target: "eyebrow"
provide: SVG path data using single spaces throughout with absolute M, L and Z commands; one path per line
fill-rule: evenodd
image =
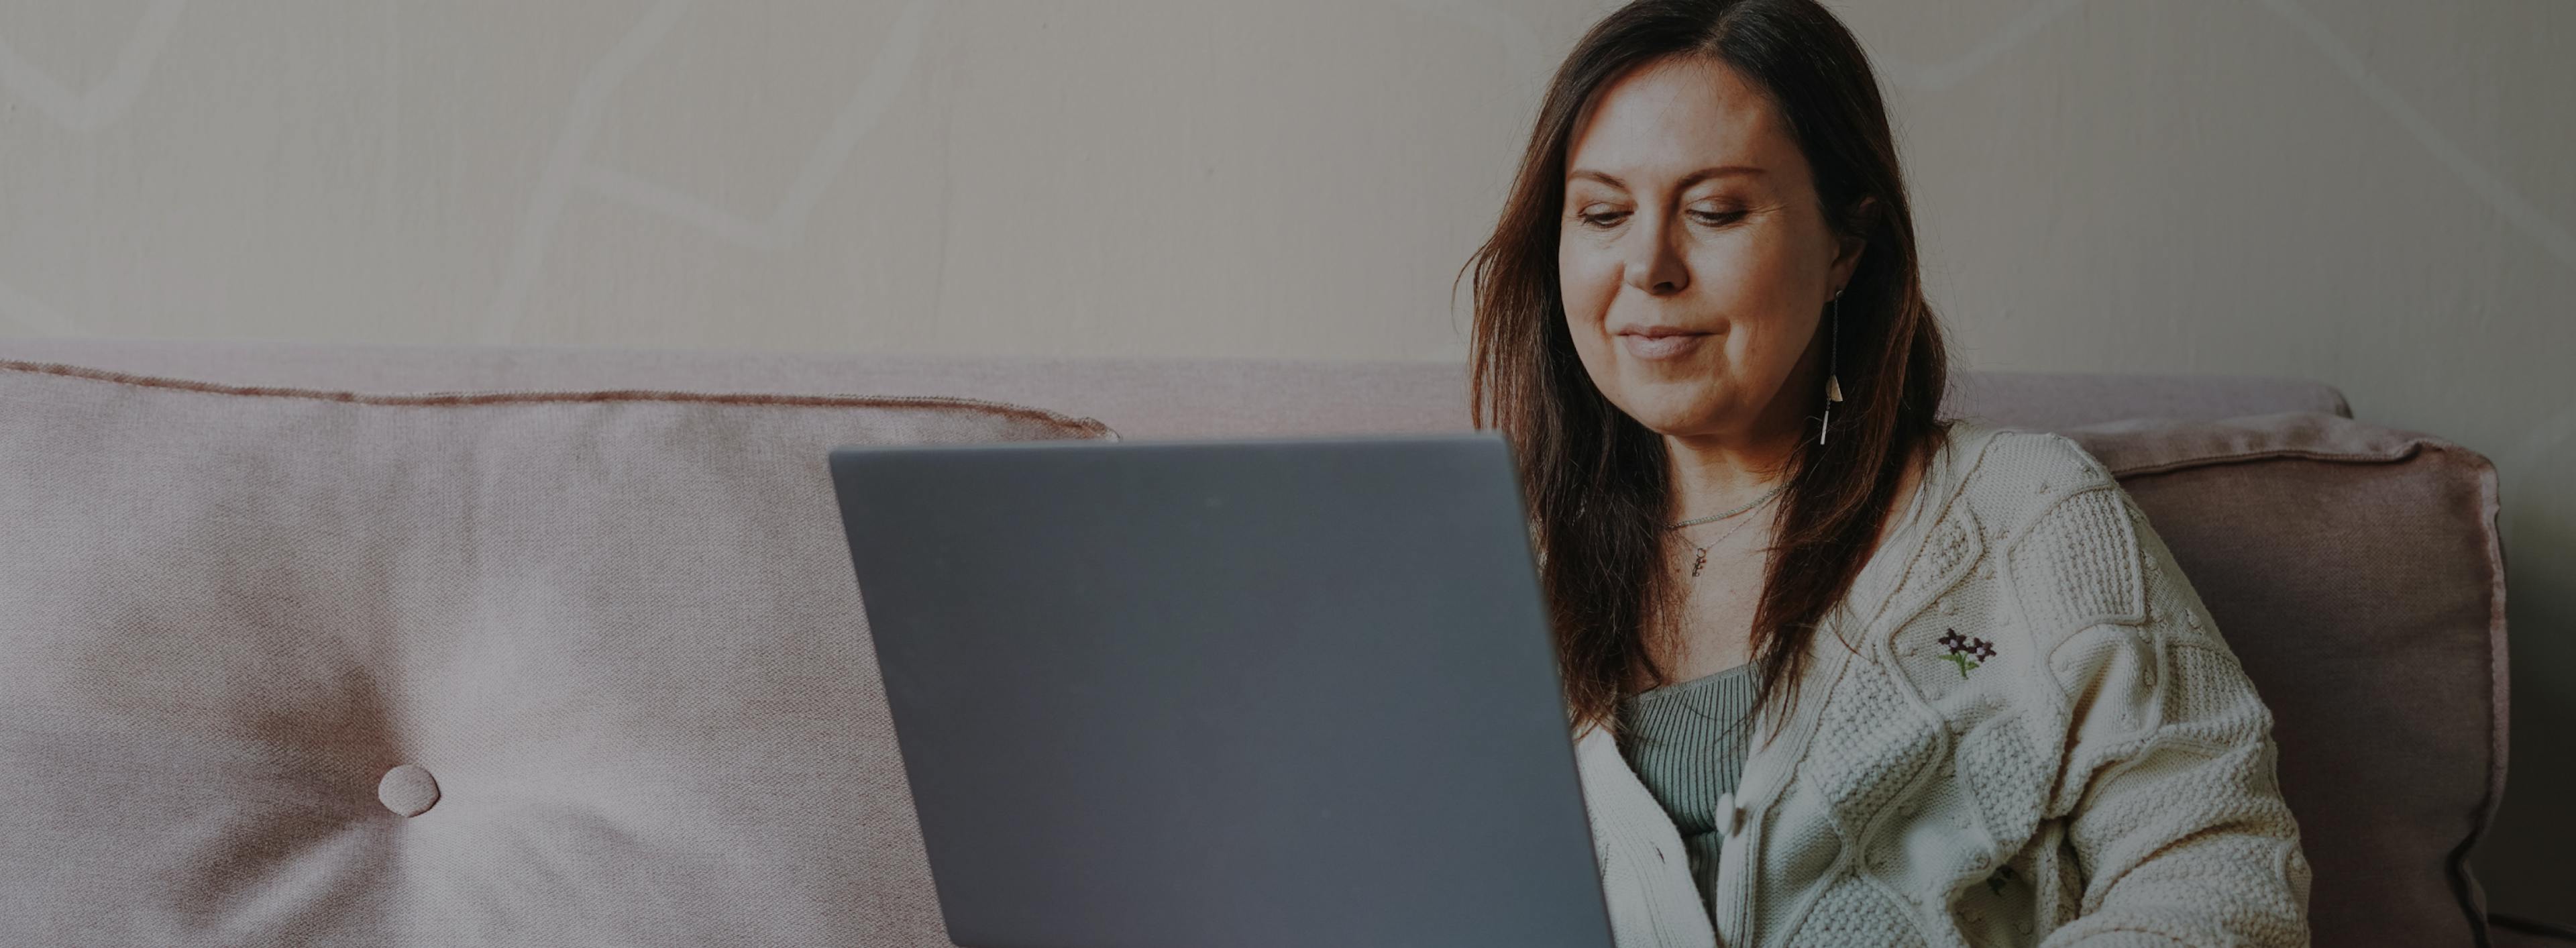
M 1677 183 L 1677 188 L 1686 188 L 1705 179 L 1729 175 L 1762 175 L 1766 173 L 1766 169 L 1741 165 L 1722 165 L 1703 168 L 1683 176 Z M 1578 169 L 1569 174 L 1568 179 L 1587 178 L 1599 181 L 1623 190 L 1627 190 L 1626 182 L 1605 172 L 1591 169 Z

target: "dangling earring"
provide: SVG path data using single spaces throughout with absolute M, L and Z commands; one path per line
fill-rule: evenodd
M 1829 352 L 1828 375 L 1823 416 L 1820 422 L 1818 445 L 1826 444 L 1826 436 L 1830 423 L 1831 405 L 1843 400 L 1835 370 L 1838 360 L 1839 297 L 1842 291 L 1839 287 L 1830 301 L 1832 306 L 1831 325 L 1829 329 Z

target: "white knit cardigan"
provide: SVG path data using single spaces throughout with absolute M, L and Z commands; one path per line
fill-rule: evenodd
M 1703 911 L 1676 828 L 1600 728 L 1578 735 L 1577 755 L 1617 946 L 2306 945 L 2309 874 L 2296 826 L 2278 791 L 2270 717 L 2170 553 L 2124 490 L 2079 446 L 2062 436 L 1962 422 L 1835 618 L 1819 627 L 1798 707 L 1783 720 L 1762 716 L 1736 792 L 1719 805 L 1728 824 L 1712 911 Z

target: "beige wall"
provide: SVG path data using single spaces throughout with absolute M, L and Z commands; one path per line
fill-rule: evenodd
M 403 3 L 390 0 L 0 0 L 0 334 L 827 349 L 1450 358 L 1462 353 L 1449 283 L 1488 223 L 1544 79 L 1599 5 L 1588 0 L 883 0 L 495 0 Z M 2576 727 L 2576 317 L 2575 69 L 2558 48 L 2576 32 L 2576 4 L 2535 0 L 1838 0 L 1888 78 L 1919 199 L 1932 291 L 1973 368 L 2298 374 L 2341 385 L 2362 417 L 2443 434 L 2491 455 L 2503 470 L 2519 681 L 2514 793 L 2485 862 L 2498 905 L 2562 917 L 2576 818 L 2541 801 L 2576 798 L 2567 735 Z

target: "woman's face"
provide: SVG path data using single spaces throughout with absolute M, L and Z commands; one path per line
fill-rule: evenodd
M 1575 132 L 1569 155 L 1558 262 L 1562 299 L 1574 345 L 1593 382 L 1612 403 L 1649 428 L 1674 437 L 1761 438 L 1800 429 L 1822 395 L 1822 347 L 1817 331 L 1823 310 L 1858 258 L 1857 241 L 1846 251 L 1825 222 L 1809 169 L 1783 117 L 1760 90 L 1721 62 L 1677 57 L 1642 66 L 1609 83 Z

